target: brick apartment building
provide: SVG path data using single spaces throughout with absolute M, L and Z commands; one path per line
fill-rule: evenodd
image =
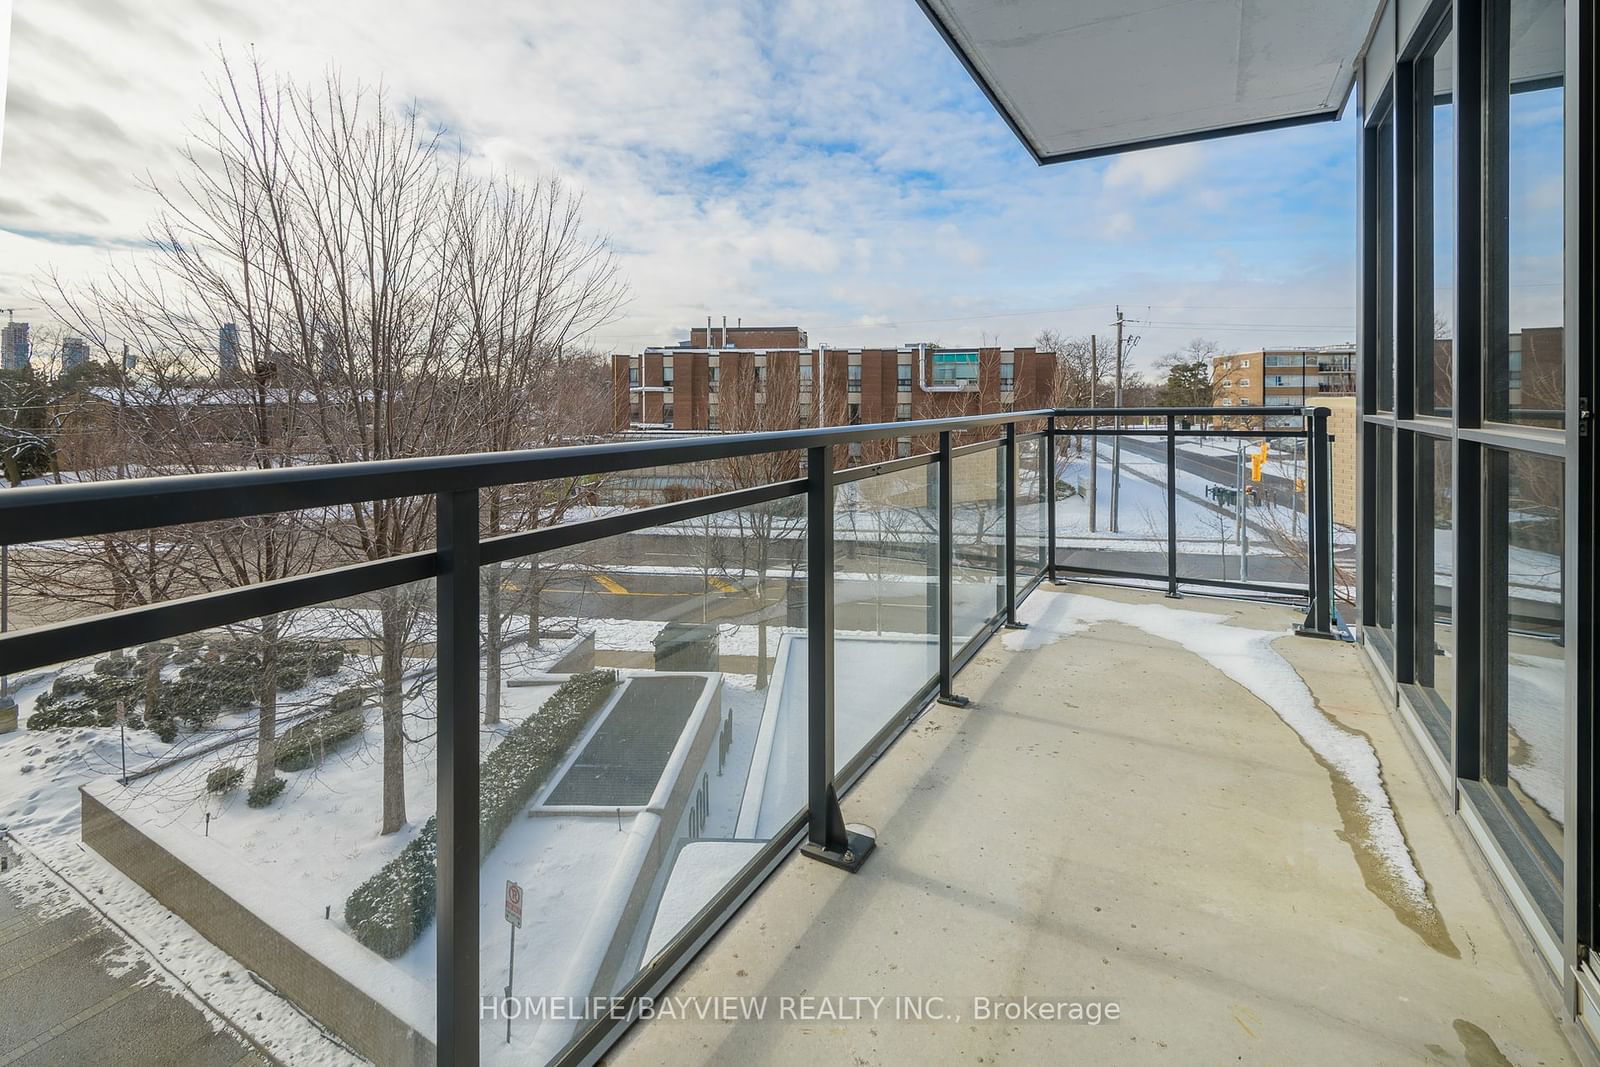
M 1355 350 L 1352 344 L 1316 348 L 1260 350 L 1215 356 L 1212 360 L 1213 401 L 1219 407 L 1287 406 L 1296 408 L 1317 403 L 1320 397 L 1351 396 L 1355 394 Z
M 906 345 L 895 348 L 839 348 L 811 345 L 800 327 L 738 327 L 693 328 L 689 339 L 674 346 L 646 348 L 640 355 L 613 355 L 614 426 L 619 430 L 633 428 L 708 431 L 780 430 L 816 426 L 878 423 L 996 412 L 1049 406 L 1055 391 L 1056 361 L 1054 354 L 1027 348 L 960 348 Z M 852 446 L 851 461 L 875 462 L 933 448 L 937 442 L 909 436 Z

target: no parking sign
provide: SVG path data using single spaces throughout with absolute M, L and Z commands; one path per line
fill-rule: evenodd
M 505 913 L 506 921 L 514 927 L 519 928 L 522 924 L 523 890 L 521 886 L 514 881 L 507 880 L 506 884 L 505 897 Z

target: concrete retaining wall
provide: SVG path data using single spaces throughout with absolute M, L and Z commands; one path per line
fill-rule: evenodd
M 149 838 L 86 791 L 80 790 L 82 840 L 219 948 L 256 973 L 279 992 L 376 1064 L 421 1067 L 436 1063 L 436 1052 L 432 1042 Z

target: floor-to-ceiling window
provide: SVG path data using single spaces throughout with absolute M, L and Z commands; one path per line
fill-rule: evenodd
M 1372 652 L 1391 672 L 1397 696 L 1435 752 L 1440 774 L 1452 773 L 1521 892 L 1531 921 L 1561 944 L 1572 811 L 1578 812 L 1568 750 L 1577 700 L 1568 685 L 1575 652 L 1567 607 L 1589 584 L 1578 581 L 1571 485 L 1585 486 L 1569 403 L 1568 323 L 1574 302 L 1593 298 L 1569 291 L 1569 198 L 1567 26 L 1573 11 L 1561 0 L 1457 0 L 1456 10 L 1435 3 L 1411 26 L 1394 26 L 1393 68 L 1364 94 L 1373 104 L 1365 124 L 1363 423 L 1364 468 L 1363 623 Z
M 1554 931 L 1559 933 L 1566 795 L 1566 687 L 1564 497 L 1565 470 L 1564 243 L 1564 6 L 1561 0 L 1499 0 L 1486 5 L 1484 130 L 1485 214 L 1483 257 L 1484 345 L 1482 424 L 1493 429 L 1504 423 L 1501 439 L 1483 453 L 1484 606 L 1479 777 L 1501 809 L 1503 844 Z
M 1370 271 L 1367 287 L 1373 321 L 1368 327 L 1365 392 L 1366 406 L 1379 412 L 1377 419 L 1363 427 L 1364 474 L 1373 488 L 1366 498 L 1363 539 L 1367 546 L 1362 597 L 1362 619 L 1372 630 L 1373 642 L 1392 672 L 1394 668 L 1395 582 L 1395 549 L 1396 545 L 1393 418 L 1396 333 L 1396 270 L 1397 258 L 1396 147 L 1397 128 L 1393 105 L 1366 135 L 1366 151 L 1372 163 L 1367 194 L 1372 205 Z

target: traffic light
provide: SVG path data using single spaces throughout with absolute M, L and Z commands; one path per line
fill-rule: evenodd
M 1268 457 L 1269 445 L 1264 441 L 1259 448 L 1251 454 L 1251 480 L 1259 483 L 1262 479 L 1262 469 Z

